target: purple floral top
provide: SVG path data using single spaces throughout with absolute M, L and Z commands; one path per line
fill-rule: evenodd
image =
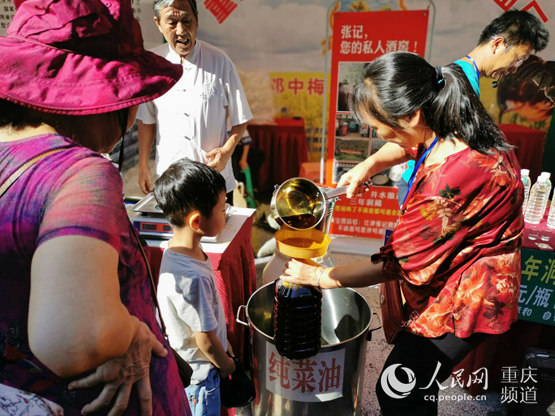
M 46 368 L 31 352 L 28 343 L 27 328 L 30 282 L 30 267 L 33 254 L 39 245 L 52 238 L 67 235 L 83 235 L 109 242 L 120 254 L 118 270 L 122 301 L 131 313 L 147 324 L 168 349 L 155 318 L 148 275 L 137 243 L 131 233 L 130 225 L 122 200 L 122 183 L 119 173 L 110 162 L 99 154 L 76 144 L 67 138 L 57 135 L 44 135 L 11 142 L 0 142 L 0 183 L 4 182 L 14 170 L 33 157 L 48 150 L 60 148 L 64 150 L 48 156 L 31 167 L 0 198 L 0 330 L 0 383 L 38 394 L 62 406 L 66 415 L 78 415 L 82 407 L 97 397 L 101 388 L 67 391 L 68 380 L 59 378 Z M 158 415 L 190 414 L 175 362 L 170 354 L 165 358 L 152 357 L 150 375 L 153 398 L 153 414 Z M 138 398 L 133 391 L 127 414 L 139 414 Z

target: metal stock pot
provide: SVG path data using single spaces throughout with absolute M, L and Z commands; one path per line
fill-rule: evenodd
M 237 322 L 249 327 L 254 379 L 256 395 L 253 405 L 253 415 L 291 416 L 306 415 L 353 415 L 358 413 L 363 385 L 366 347 L 366 341 L 370 339 L 370 326 L 372 315 L 370 307 L 362 295 L 350 288 L 342 288 L 323 290 L 322 312 L 321 347 L 317 356 L 302 360 L 289 360 L 279 355 L 274 344 L 274 333 L 273 311 L 275 289 L 273 281 L 261 287 L 251 295 L 246 306 L 240 306 L 237 312 Z M 239 318 L 245 312 L 248 323 Z

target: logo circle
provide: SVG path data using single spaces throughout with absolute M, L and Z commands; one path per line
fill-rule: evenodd
M 416 382 L 416 378 L 414 372 L 410 369 L 406 367 L 401 367 L 401 364 L 392 364 L 384 370 L 380 379 L 381 386 L 385 393 L 391 398 L 400 399 L 407 397 L 415 386 Z M 408 383 L 403 383 L 399 381 L 395 374 L 397 368 L 399 368 L 405 372 L 408 378 Z

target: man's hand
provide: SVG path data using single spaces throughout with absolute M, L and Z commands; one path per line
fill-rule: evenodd
M 151 173 L 147 166 L 147 168 L 140 168 L 139 166 L 138 183 L 141 190 L 145 195 L 153 191 L 153 183 Z
M 206 157 L 208 161 L 207 165 L 221 172 L 223 171 L 230 157 L 232 152 L 230 152 L 224 147 L 220 147 L 214 149 L 207 153 L 206 152 Z
M 69 385 L 70 389 L 86 388 L 104 384 L 101 394 L 93 401 L 83 407 L 82 414 L 86 415 L 109 409 L 108 416 L 122 415 L 127 408 L 133 386 L 135 387 L 140 403 L 141 415 L 148 416 L 152 415 L 152 393 L 149 375 L 149 368 L 152 354 L 162 357 L 166 356 L 168 352 L 156 338 L 145 323 L 139 322 L 132 342 L 127 352 L 124 356 L 110 360 L 97 368 L 95 372 L 81 379 L 73 381 Z
M 155 141 L 157 125 L 155 124 L 145 124 L 139 119 L 137 123 L 138 127 L 138 135 L 139 155 L 138 168 L 139 166 L 138 183 L 142 193 L 147 194 L 153 191 L 153 183 L 151 173 L 149 167 L 149 160 L 152 148 Z

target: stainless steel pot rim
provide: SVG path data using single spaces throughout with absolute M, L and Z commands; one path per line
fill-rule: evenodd
M 341 288 L 337 289 L 324 289 L 327 290 L 343 290 L 351 292 L 362 299 L 363 299 L 369 310 L 369 318 L 367 323 L 361 331 L 349 338 L 332 344 L 324 344 L 321 346 L 321 350 L 334 350 L 343 345 L 357 339 L 368 332 L 372 321 L 372 316 L 371 309 L 366 300 L 359 292 L 351 288 Z M 258 326 L 254 324 L 249 314 L 249 307 L 256 294 L 266 288 L 267 286 L 274 285 L 274 282 L 270 282 L 257 289 L 248 299 L 245 309 L 245 313 L 248 325 L 253 327 L 257 332 L 273 344 L 274 341 L 272 336 L 261 330 Z

